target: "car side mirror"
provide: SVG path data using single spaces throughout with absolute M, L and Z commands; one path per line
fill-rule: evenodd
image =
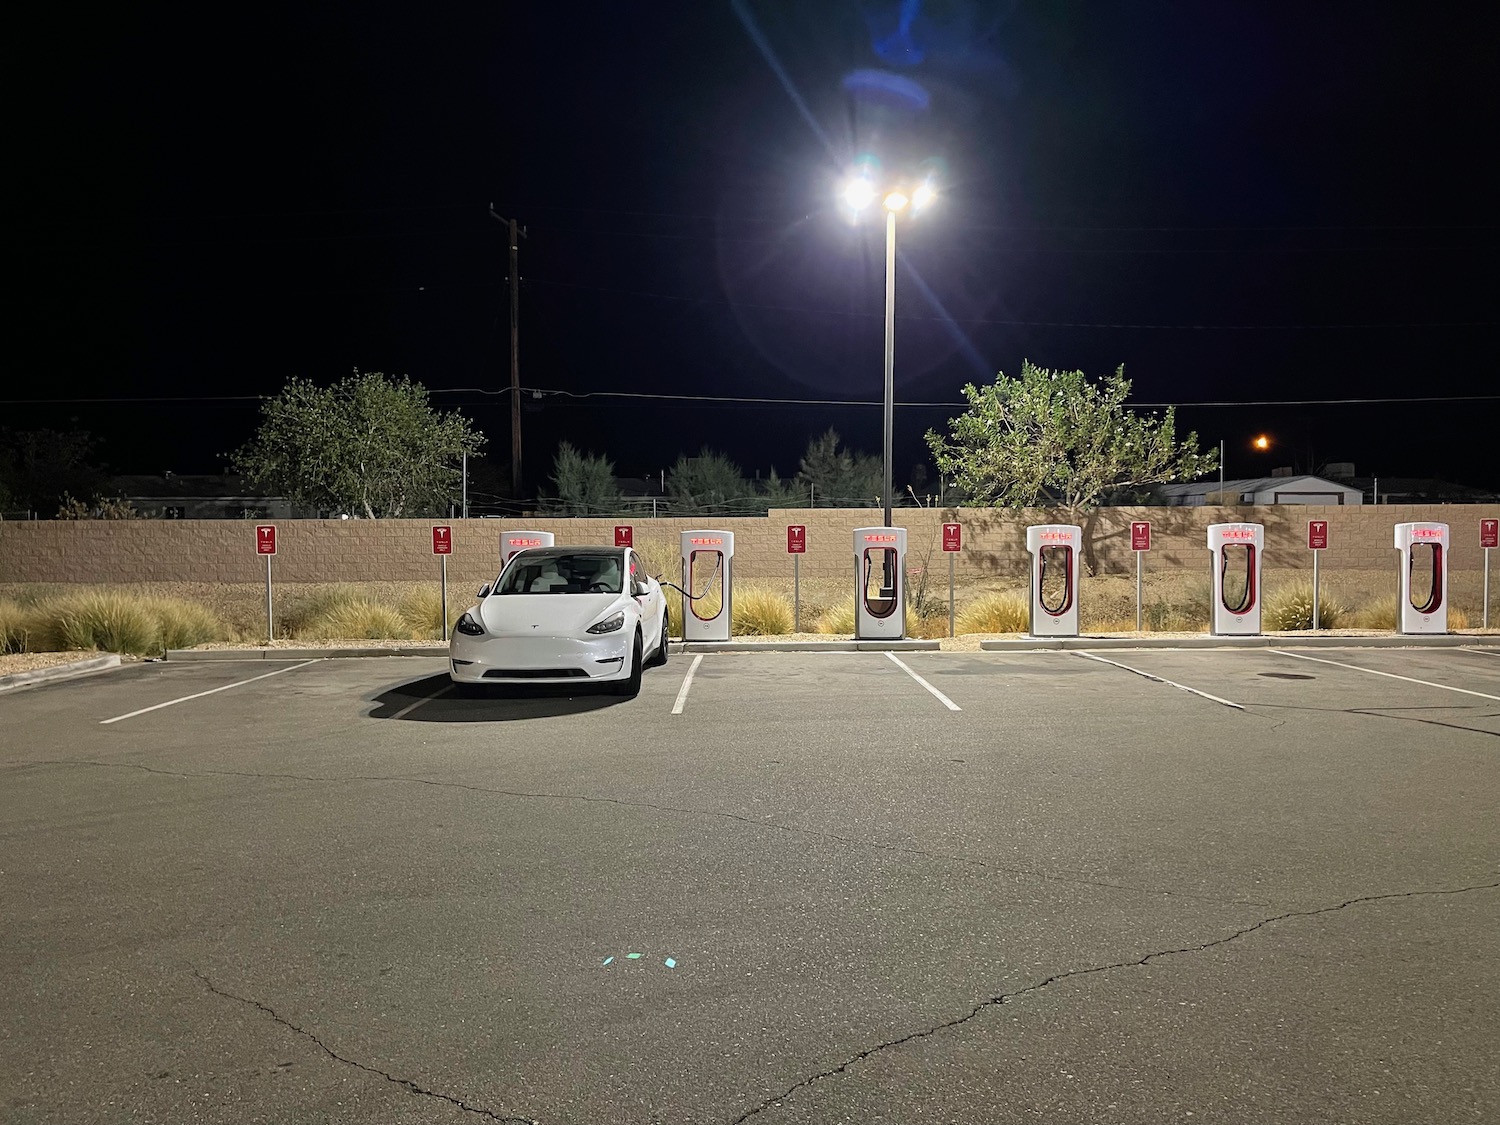
M 634 580 L 631 585 L 632 596 L 639 597 L 646 596 L 649 592 L 649 584 L 638 580 Z
M 490 595 L 491 591 L 491 586 L 486 584 L 481 587 L 477 594 L 478 599 L 483 599 Z

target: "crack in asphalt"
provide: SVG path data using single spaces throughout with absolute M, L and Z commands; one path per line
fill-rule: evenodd
M 1311 917 L 1340 911 L 1352 906 L 1379 901 L 1426 896 L 1455 895 L 1500 888 L 1498 882 L 1443 889 L 1420 890 L 1361 896 L 1330 906 L 1278 914 L 1219 938 L 1196 945 L 1155 951 L 1138 959 L 1066 970 L 1009 993 L 1000 993 L 975 1003 L 966 1014 L 875 1045 L 850 1056 L 835 1066 L 827 1068 L 797 1082 L 779 1094 L 767 1098 L 730 1121 L 727 1125 L 740 1125 L 819 1082 L 844 1073 L 851 1067 L 881 1052 L 935 1036 L 941 1032 L 964 1025 L 986 1011 L 1071 978 L 1105 973 L 1120 969 L 1144 966 L 1157 959 L 1201 952 L 1236 941 L 1267 926 L 1289 919 Z
M 1405 722 L 1413 722 L 1494 737 L 1500 737 L 1500 731 L 1496 731 L 1412 715 L 1392 714 L 1386 713 L 1395 710 L 1450 710 L 1455 709 L 1450 707 L 1403 708 L 1330 708 L 1299 705 L 1263 703 L 1255 706 L 1285 710 L 1309 711 L 1322 713 L 1354 715 Z M 1496 717 L 1492 715 L 1475 716 L 1481 718 Z
M 455 1096 L 426 1088 L 411 1080 L 395 1076 L 378 1068 L 346 1057 L 336 1052 L 314 1033 L 293 1023 L 260 1001 L 229 992 L 219 987 L 195 966 L 189 965 L 191 972 L 213 994 L 254 1008 L 267 1015 L 276 1023 L 309 1040 L 333 1060 L 382 1078 L 417 1095 L 444 1101 L 466 1112 L 511 1125 L 540 1125 L 534 1119 L 496 1113 L 483 1107 L 472 1105 Z
M 1190 892 L 1061 875 L 1028 868 L 996 864 L 981 859 L 875 841 L 867 841 L 827 831 L 793 826 L 725 811 L 667 805 L 602 796 L 511 790 L 411 777 L 363 775 L 336 777 L 220 770 L 185 771 L 167 770 L 136 763 L 119 763 L 88 760 L 33 760 L 11 764 L 11 768 L 40 765 L 132 769 L 163 776 L 188 778 L 231 777 L 263 780 L 284 780 L 327 783 L 369 782 L 413 784 L 515 798 L 608 804 L 626 808 L 639 808 L 668 813 L 726 819 L 755 828 L 832 841 L 854 848 L 868 848 L 953 863 L 1050 882 L 1233 905 L 1266 907 L 1271 903 L 1256 899 L 1197 894 Z

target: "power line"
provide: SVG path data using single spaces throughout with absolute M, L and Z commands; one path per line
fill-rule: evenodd
M 521 395 L 577 400 L 598 399 L 620 399 L 735 404 L 739 405 L 863 407 L 883 406 L 882 400 L 863 400 L 754 396 L 740 396 L 608 391 L 576 392 L 553 388 L 520 387 Z M 1384 405 L 1497 402 L 1500 395 L 1456 395 L 1452 396 L 1402 396 L 1319 399 L 1278 399 L 1153 402 L 1129 402 L 1124 405 L 1134 409 Z M 13 406 L 70 405 L 118 405 L 168 403 L 260 402 L 275 398 L 275 394 L 222 396 L 136 396 L 0 400 L 0 405 Z M 429 395 L 471 394 L 490 398 L 511 394 L 511 388 L 464 387 L 460 388 L 428 388 Z M 907 408 L 966 408 L 971 404 L 961 401 L 898 401 L 895 405 Z
M 910 313 L 896 315 L 897 322 L 918 321 L 1018 327 L 1079 328 L 1119 330 L 1246 331 L 1272 331 L 1401 329 L 1493 328 L 1494 322 L 1412 322 L 1236 325 L 1224 324 L 1152 324 L 1040 321 L 992 318 L 952 317 Z M 574 282 L 527 278 L 526 284 L 578 289 L 691 304 L 795 313 L 805 315 L 870 319 L 884 317 L 878 312 L 816 308 L 736 301 L 713 297 L 686 296 Z

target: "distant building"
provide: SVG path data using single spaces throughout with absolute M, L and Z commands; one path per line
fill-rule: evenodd
M 1310 505 L 1361 505 L 1365 500 L 1359 488 L 1315 476 L 1278 475 L 1269 477 L 1223 481 L 1211 480 L 1159 486 L 1158 493 L 1163 504 L 1171 506 L 1305 504 Z
M 167 472 L 159 475 L 135 475 L 117 476 L 111 479 L 110 496 L 126 499 L 142 518 L 165 519 L 269 519 L 314 518 L 324 514 L 292 503 L 285 498 L 256 495 L 246 490 L 243 478 L 237 475 L 199 475 Z
M 1354 463 L 1341 462 L 1328 464 L 1323 471 L 1343 484 L 1360 489 L 1370 503 L 1403 504 L 1447 503 L 1500 503 L 1500 494 L 1492 489 L 1477 488 L 1436 478 L 1380 477 L 1361 477 L 1356 475 Z

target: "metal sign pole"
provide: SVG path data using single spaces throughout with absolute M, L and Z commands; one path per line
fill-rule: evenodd
M 268 553 L 265 555 L 266 565 L 266 605 L 267 625 L 268 645 L 274 641 L 272 592 L 272 555 Z
M 447 603 L 447 577 L 446 554 L 439 555 L 441 571 L 441 636 L 444 641 L 448 640 Z
M 1311 629 L 1317 631 L 1320 627 L 1320 609 L 1319 594 L 1320 590 L 1319 565 L 1320 551 L 1314 550 L 1313 569 L 1313 584 Z
M 1487 547 L 1484 550 L 1483 591 L 1483 603 L 1482 626 L 1485 630 L 1489 628 L 1489 607 L 1490 603 L 1489 586 L 1490 556 L 1491 548 Z
M 1136 608 L 1136 633 L 1143 632 L 1143 603 L 1142 594 L 1143 584 L 1142 580 L 1143 570 L 1143 556 L 1144 552 L 1136 551 L 1136 582 L 1135 586 Z
M 792 555 L 794 562 L 794 632 L 800 633 L 800 555 L 795 553 Z
M 955 635 L 955 598 L 954 591 L 955 557 L 953 552 L 948 552 L 949 562 L 949 635 L 952 639 Z

